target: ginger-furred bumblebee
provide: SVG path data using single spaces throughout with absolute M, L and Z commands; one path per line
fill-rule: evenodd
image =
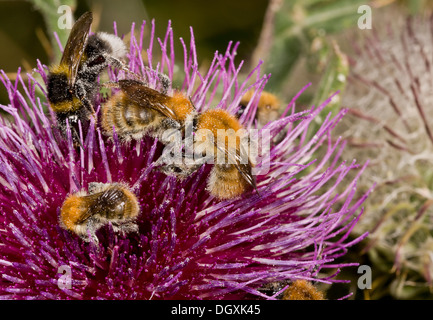
M 242 148 L 248 148 L 248 137 L 243 127 L 236 117 L 225 110 L 216 108 L 207 110 L 197 115 L 197 127 L 195 132 L 197 137 L 194 143 L 194 148 L 195 152 L 204 152 L 201 150 L 210 150 L 214 147 L 213 156 L 214 154 L 213 165 L 207 183 L 207 190 L 218 199 L 231 199 L 239 196 L 252 189 L 256 189 L 256 178 L 252 172 L 253 164 L 250 158 Z
M 271 121 L 277 120 L 280 116 L 280 110 L 281 102 L 278 97 L 271 93 L 267 91 L 262 91 L 259 97 L 258 96 L 257 109 L 255 114 L 255 118 L 257 121 L 259 129 Z M 236 116 L 239 118 L 245 110 L 247 106 L 254 97 L 254 90 L 248 90 L 242 97 L 240 103 L 240 107 L 237 112 Z
M 121 183 L 107 183 L 93 182 L 89 183 L 88 190 L 83 189 L 77 192 L 68 194 L 63 203 L 60 212 L 59 221 L 62 228 L 78 235 L 86 242 L 92 240 L 97 243 L 96 231 L 110 222 L 114 231 L 123 233 L 138 232 L 138 227 L 135 221 L 140 213 L 140 208 L 137 197 L 129 187 Z
M 201 135 L 201 139 L 194 142 L 192 146 L 199 153 L 205 152 L 200 150 L 211 150 L 213 167 L 208 178 L 208 191 L 218 199 L 229 199 L 237 197 L 252 188 L 256 188 L 256 182 L 255 177 L 252 173 L 252 163 L 250 159 L 242 158 L 241 145 L 244 140 L 235 135 L 237 131 L 243 129 L 238 119 L 227 111 L 222 109 L 211 109 L 198 113 L 190 98 L 185 96 L 182 92 L 176 90 L 170 95 L 148 87 L 144 82 L 133 80 L 120 80 L 116 85 L 120 90 L 113 94 L 102 107 L 101 125 L 106 135 L 111 136 L 115 133 L 122 141 L 138 140 L 147 135 L 161 139 L 165 131 L 169 129 L 180 130 L 184 136 L 188 125 L 193 136 Z M 185 178 L 201 167 L 205 163 L 166 163 L 162 155 L 157 161 L 163 172 L 181 178 Z M 228 138 L 223 143 L 219 143 L 217 135 L 219 129 L 225 131 Z M 224 163 L 217 163 L 222 158 L 216 156 L 223 153 Z M 205 154 L 202 159 L 209 155 Z
M 274 94 L 268 91 L 263 90 L 260 94 L 260 96 L 255 96 L 255 90 L 248 90 L 242 97 L 240 102 L 240 106 L 236 113 L 237 118 L 240 118 L 246 109 L 248 104 L 252 103 L 252 99 L 258 99 L 257 104 L 257 108 L 255 114 L 255 118 L 257 126 L 257 129 L 261 129 L 270 122 L 280 119 L 281 115 L 281 106 L 283 105 L 280 99 Z M 276 144 L 280 143 L 285 137 L 287 133 L 287 128 L 282 128 L 274 137 L 272 141 Z
M 138 140 L 147 135 L 160 138 L 165 129 L 178 129 L 190 113 L 194 112 L 194 108 L 189 99 L 184 96 L 181 92 L 175 91 L 172 96 L 151 88 L 141 81 L 135 80 L 120 80 L 113 86 L 117 86 L 120 90 L 111 96 L 106 103 L 102 106 L 101 119 L 101 126 L 106 135 L 113 136 L 113 128 L 122 141 L 128 141 L 132 139 Z

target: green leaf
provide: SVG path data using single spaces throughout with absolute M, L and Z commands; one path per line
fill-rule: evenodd
M 74 13 L 76 6 L 76 0 L 62 0 L 61 2 L 58 0 L 27 0 L 32 3 L 33 3 L 36 9 L 41 12 L 44 18 L 50 38 L 53 47 L 57 47 L 56 42 L 54 35 L 54 32 L 56 32 L 60 41 L 64 47 L 66 43 L 70 32 L 70 29 L 62 27 L 59 23 L 59 20 L 66 12 L 59 10 L 60 6 L 67 6 L 72 10 L 69 12 Z M 59 50 L 54 50 L 55 54 L 54 60 L 58 61 L 60 59 L 61 53 Z
M 275 13 L 273 31 L 273 42 L 269 49 L 269 55 L 265 61 L 265 72 L 273 74 L 268 84 L 269 89 L 276 92 L 281 92 L 286 86 L 295 65 L 302 58 L 308 56 L 312 43 L 316 37 L 311 35 L 319 34 L 323 36 L 340 32 L 345 29 L 357 26 L 357 22 L 360 15 L 357 9 L 366 1 L 360 0 L 340 0 L 318 1 L 311 0 L 309 1 L 283 1 L 280 7 Z
M 330 111 L 334 117 L 339 111 L 341 104 L 341 97 L 347 83 L 347 78 L 349 70 L 349 65 L 347 56 L 341 51 L 336 42 L 332 42 L 332 46 L 333 50 L 329 58 L 327 67 L 324 74 L 321 79 L 319 86 L 313 99 L 312 104 L 317 106 L 322 103 L 332 94 L 338 91 L 340 92 L 331 100 L 323 110 L 321 115 L 315 118 L 320 125 L 324 118 Z

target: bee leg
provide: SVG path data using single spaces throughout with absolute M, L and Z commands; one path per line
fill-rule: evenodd
M 92 242 L 96 244 L 99 244 L 99 239 L 97 238 L 95 234 L 89 233 L 88 235 L 84 235 L 80 236 L 81 239 L 86 242 Z
M 75 87 L 74 90 L 76 95 L 82 102 L 85 108 L 91 112 L 91 116 L 95 116 L 96 113 L 90 100 L 89 100 L 87 91 L 83 82 L 82 81 L 78 81 L 75 83 Z
M 181 127 L 180 123 L 173 119 L 169 118 L 164 118 L 161 122 L 160 126 L 152 134 L 153 136 L 157 138 L 164 143 L 166 141 L 171 141 L 171 139 L 172 135 L 176 134 Z
M 96 244 L 100 243 L 99 242 L 99 240 L 96 235 L 96 230 L 101 226 L 95 222 L 94 219 L 89 218 L 87 224 L 87 234 L 81 236 L 84 241 L 89 242 L 93 242 Z
M 286 127 L 284 127 L 281 131 L 276 134 L 272 141 L 275 145 L 280 143 L 287 135 L 288 131 L 288 128 Z
M 124 70 L 124 71 L 133 73 L 132 71 L 128 69 L 124 63 L 118 59 L 113 57 L 112 56 L 107 54 L 103 54 L 103 56 L 108 64 L 109 65 L 114 67 L 117 69 Z
M 188 96 L 188 98 L 190 102 L 194 109 L 194 111 L 196 111 L 196 107 L 193 101 L 192 100 L 191 96 Z
M 75 138 L 72 139 L 79 145 L 77 146 L 80 146 L 84 151 L 84 147 L 82 143 L 78 133 L 75 127 L 72 127 L 72 133 L 73 133 Z
M 187 152 L 186 149 L 179 145 L 174 144 L 171 149 L 165 149 L 159 159 L 155 163 L 155 165 L 160 167 L 159 170 L 160 171 L 167 175 L 175 176 L 178 178 L 182 179 L 187 177 L 199 169 L 203 164 L 208 163 L 212 163 L 213 156 L 203 156 L 200 152 L 199 154 L 192 152 Z M 177 148 L 181 149 L 182 153 L 183 154 L 175 156 L 175 150 L 172 148 Z
M 169 77 L 165 74 L 152 69 L 148 67 L 144 67 L 150 72 L 156 72 L 160 83 L 162 88 L 161 93 L 166 94 L 167 94 L 169 90 L 171 87 L 172 83 Z
M 166 165 L 159 168 L 158 170 L 168 176 L 174 176 L 177 178 L 182 180 L 188 176 L 188 172 L 180 165 L 170 164 L 171 165 Z
M 181 164 L 170 164 L 161 166 L 158 170 L 163 173 L 170 176 L 174 176 L 179 179 L 185 179 L 196 171 L 201 167 L 201 164 L 188 165 L 183 163 Z
M 171 81 L 167 75 L 158 72 L 158 77 L 160 81 L 162 88 L 162 93 L 166 95 L 171 87 Z
M 88 190 L 89 194 L 94 194 L 100 192 L 102 192 L 107 185 L 109 185 L 110 184 L 99 182 L 90 182 L 88 185 Z
M 67 138 L 68 133 L 67 129 L 67 125 L 66 123 L 68 122 L 71 135 L 72 135 L 72 140 L 74 144 L 75 147 L 79 146 L 83 149 L 85 148 L 84 147 L 81 142 L 79 134 L 77 129 L 78 123 L 80 119 L 80 115 L 78 112 L 74 112 L 70 114 L 66 113 L 57 113 L 57 117 L 58 127 L 63 137 Z
M 104 57 L 105 63 L 105 64 L 113 67 L 117 69 L 122 70 L 133 75 L 135 78 L 140 79 L 140 76 L 128 68 L 125 63 L 118 59 L 108 54 L 102 54 L 103 59 Z
M 171 129 L 180 129 L 181 126 L 179 122 L 173 119 L 168 118 L 164 118 L 166 119 L 162 120 L 161 124 L 164 130 Z
M 92 242 L 96 244 L 100 243 L 99 242 L 99 240 L 96 235 L 94 231 L 88 230 L 88 233 L 86 234 L 80 235 L 80 237 L 83 241 L 88 242 Z
M 112 222 L 113 231 L 121 233 L 123 235 L 127 234 L 128 233 L 138 233 L 138 226 L 135 222 L 131 221 L 127 221 L 125 222 Z

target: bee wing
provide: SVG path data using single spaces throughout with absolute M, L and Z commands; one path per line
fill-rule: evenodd
M 243 164 L 235 165 L 238 170 L 241 174 L 242 176 L 247 182 L 250 185 L 255 189 L 257 188 L 256 184 L 256 180 L 251 171 L 251 164 L 250 162 L 247 164 Z
M 245 164 L 241 163 L 242 158 L 237 150 L 235 154 L 226 148 L 221 148 L 215 141 L 215 146 L 221 151 L 225 153 L 225 154 L 228 158 L 229 163 L 233 163 L 236 168 L 247 183 L 257 190 L 256 185 L 256 180 L 252 173 L 251 167 L 252 167 L 251 161 L 248 158 L 248 164 Z
M 67 41 L 62 57 L 60 61 L 60 65 L 65 64 L 69 66 L 70 78 L 69 77 L 70 85 L 74 84 L 78 69 L 85 46 L 89 31 L 92 23 L 93 17 L 91 12 L 86 12 L 77 20 L 73 26 Z
M 96 214 L 105 212 L 113 208 L 113 205 L 120 201 L 125 199 L 123 191 L 117 188 L 109 188 L 102 192 L 97 193 L 89 195 L 84 197 L 87 202 L 91 204 L 87 210 L 81 216 L 77 223 L 81 224 Z
M 128 97 L 137 104 L 145 108 L 151 108 L 158 111 L 168 118 L 178 121 L 175 114 L 172 109 L 167 106 L 170 97 L 146 86 L 142 83 L 138 81 L 134 80 L 119 80 L 119 84 L 122 91 L 127 94 Z
M 98 201 L 98 196 L 99 198 L 100 193 L 97 193 L 93 194 L 86 196 L 83 197 L 83 202 L 86 203 L 90 204 L 88 207 L 88 208 L 80 217 L 77 221 L 77 225 L 78 224 L 84 223 L 87 220 L 93 215 L 95 214 L 95 210 L 92 210 L 94 203 Z

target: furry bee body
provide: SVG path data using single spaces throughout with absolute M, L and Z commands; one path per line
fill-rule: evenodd
M 96 242 L 98 241 L 95 234 L 98 229 L 111 222 L 115 231 L 126 233 L 139 230 L 134 221 L 140 212 L 138 201 L 134 193 L 127 187 L 118 183 L 90 183 L 88 191 L 84 190 L 68 195 L 63 204 L 60 213 L 60 224 L 63 228 L 72 232 L 80 236 L 84 241 L 89 241 L 89 236 Z
M 137 81 L 133 80 L 120 80 L 118 84 L 121 90 L 114 94 L 102 108 L 101 125 L 106 135 L 112 136 L 114 127 L 119 137 L 125 141 L 132 139 L 138 140 L 147 135 L 160 138 L 165 130 L 170 129 L 179 129 L 184 123 L 186 118 L 194 109 L 190 101 L 178 92 L 174 92 L 173 96 L 169 96 L 152 89 Z
M 257 108 L 255 118 L 258 123 L 260 129 L 269 122 L 275 120 L 279 118 L 279 114 L 281 103 L 279 99 L 275 95 L 271 93 L 266 91 L 262 91 L 257 104 Z M 254 95 L 254 91 L 250 90 L 244 94 L 240 102 L 240 108 L 239 108 L 236 116 L 239 118 L 243 113 L 250 102 Z
M 197 124 L 197 131 L 206 130 L 213 135 L 205 138 L 205 144 L 213 141 L 214 155 L 214 164 L 209 176 L 207 188 L 211 194 L 220 199 L 229 199 L 238 197 L 256 185 L 255 178 L 252 174 L 252 164 L 249 158 L 242 160 L 241 149 L 242 144 L 247 145 L 246 141 L 247 137 L 242 133 L 243 127 L 235 117 L 225 110 L 219 109 L 212 109 L 199 114 Z M 223 132 L 224 142 L 218 135 Z M 223 156 L 218 158 L 218 153 Z M 207 148 L 213 147 L 208 144 Z
M 182 133 L 189 131 L 194 134 L 205 132 L 200 139 L 193 143 L 194 152 L 208 154 L 203 150 L 212 150 L 216 160 L 216 155 L 223 153 L 224 164 L 215 163 L 208 180 L 208 189 L 210 193 L 220 199 L 234 198 L 241 195 L 251 187 L 255 187 L 255 179 L 252 175 L 252 161 L 241 162 L 241 141 L 246 142 L 236 134 L 243 129 L 237 118 L 225 110 L 219 109 L 212 109 L 198 114 L 191 101 L 180 92 L 176 91 L 170 96 L 148 87 L 143 83 L 133 80 L 121 80 L 116 84 L 120 89 L 103 105 L 102 114 L 102 127 L 106 135 L 112 136 L 114 131 L 121 140 L 126 141 L 133 139 L 138 140 L 147 135 L 156 137 L 164 142 L 163 133 L 169 129 L 181 129 Z M 161 171 L 167 174 L 174 175 L 179 178 L 185 178 L 198 169 L 204 163 L 194 164 L 165 163 L 166 153 L 156 163 L 162 165 Z M 221 145 L 215 144 L 218 140 L 218 130 L 225 130 L 228 140 Z M 188 129 L 192 123 L 192 128 Z M 173 152 L 169 150 L 168 154 Z
M 93 106 L 98 87 L 98 78 L 101 73 L 107 66 L 111 65 L 117 68 L 124 68 L 122 61 L 126 56 L 126 47 L 121 39 L 114 35 L 101 32 L 92 35 L 88 37 L 92 20 L 92 14 L 89 12 L 82 15 L 73 26 L 62 56 L 60 63 L 50 67 L 47 79 L 47 95 L 50 106 L 57 116 L 57 121 L 62 133 L 66 134 L 66 124 L 67 120 L 75 135 L 72 137 L 77 141 L 78 122 L 81 121 L 82 128 L 86 129 L 87 120 L 94 114 L 94 110 Z

